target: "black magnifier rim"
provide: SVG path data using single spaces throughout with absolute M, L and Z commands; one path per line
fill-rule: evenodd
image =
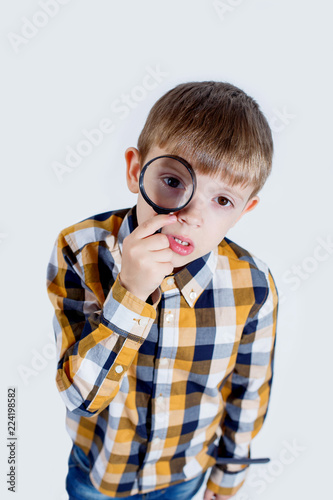
M 162 155 L 152 159 L 145 164 L 140 174 L 139 181 L 139 185 L 140 191 L 143 197 L 148 204 L 159 214 L 168 214 L 172 212 L 176 212 L 182 210 L 191 200 L 194 194 L 196 187 L 196 177 L 192 167 L 188 162 L 182 158 L 174 155 Z M 169 158 L 177 160 L 185 166 L 189 172 L 191 176 L 193 186 L 193 190 L 191 195 L 187 202 L 180 207 L 170 208 L 167 209 L 156 204 L 149 198 L 145 190 L 143 182 L 145 172 L 149 165 L 154 161 L 161 158 Z

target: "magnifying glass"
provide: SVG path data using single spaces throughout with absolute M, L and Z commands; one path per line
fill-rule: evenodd
M 140 192 L 147 203 L 159 214 L 166 214 L 179 211 L 185 207 L 191 200 L 196 188 L 196 179 L 195 174 L 191 166 L 183 159 L 177 156 L 169 155 L 165 155 L 154 158 L 145 164 L 140 174 L 139 183 Z

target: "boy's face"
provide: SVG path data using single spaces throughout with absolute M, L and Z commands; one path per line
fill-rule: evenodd
M 253 186 L 242 187 L 238 186 L 230 186 L 221 179 L 197 173 L 195 164 L 191 163 L 196 174 L 197 184 L 196 190 L 192 199 L 186 207 L 175 213 L 178 219 L 175 223 L 162 228 L 162 233 L 167 235 L 173 255 L 174 270 L 178 270 L 190 262 L 206 254 L 212 250 L 220 243 L 231 227 L 247 212 L 253 209 L 259 201 L 258 195 L 249 199 Z M 138 193 L 137 208 L 137 219 L 139 225 L 157 214 L 144 199 L 139 191 L 140 157 L 138 150 L 134 148 L 128 148 L 125 153 L 127 168 L 127 183 L 131 192 Z M 158 156 L 171 153 L 165 148 L 153 147 L 147 156 L 145 163 Z

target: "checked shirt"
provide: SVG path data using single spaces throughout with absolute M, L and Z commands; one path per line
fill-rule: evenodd
M 278 296 L 271 273 L 265 264 L 227 238 L 223 239 L 216 249 L 190 263 L 176 274 L 163 279 L 156 302 L 144 302 L 122 287 L 117 277 L 121 269 L 122 242 L 137 226 L 136 207 L 90 217 L 61 231 L 56 241 L 47 270 L 47 291 L 55 309 L 54 322 L 58 361 L 56 384 L 67 409 L 66 426 L 70 437 L 88 456 L 90 463 L 90 479 L 98 491 L 111 497 L 122 497 L 148 492 L 191 479 L 212 467 L 208 483 L 210 489 L 219 494 L 234 494 L 244 482 L 247 467 L 236 465 L 222 466 L 215 464 L 216 456 L 250 457 L 250 442 L 261 428 L 267 412 L 272 380 Z

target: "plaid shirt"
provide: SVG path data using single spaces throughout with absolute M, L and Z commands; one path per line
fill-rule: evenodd
M 117 277 L 120 271 L 123 239 L 137 227 L 135 208 L 99 214 L 61 231 L 52 253 L 47 272 L 49 297 L 55 309 L 54 323 L 58 360 L 56 383 L 67 408 L 66 426 L 72 439 L 89 457 L 91 467 L 90 478 L 97 490 L 111 497 L 122 497 L 151 491 L 191 479 L 212 467 L 207 487 L 219 494 L 234 495 L 244 482 L 247 467 L 234 465 L 220 466 L 215 464 L 216 456 L 249 457 L 251 439 L 258 433 L 266 416 L 272 379 L 278 297 L 272 276 L 265 264 L 225 237 L 216 249 L 189 264 L 175 275 L 164 278 L 156 302 L 144 302 L 122 287 Z

